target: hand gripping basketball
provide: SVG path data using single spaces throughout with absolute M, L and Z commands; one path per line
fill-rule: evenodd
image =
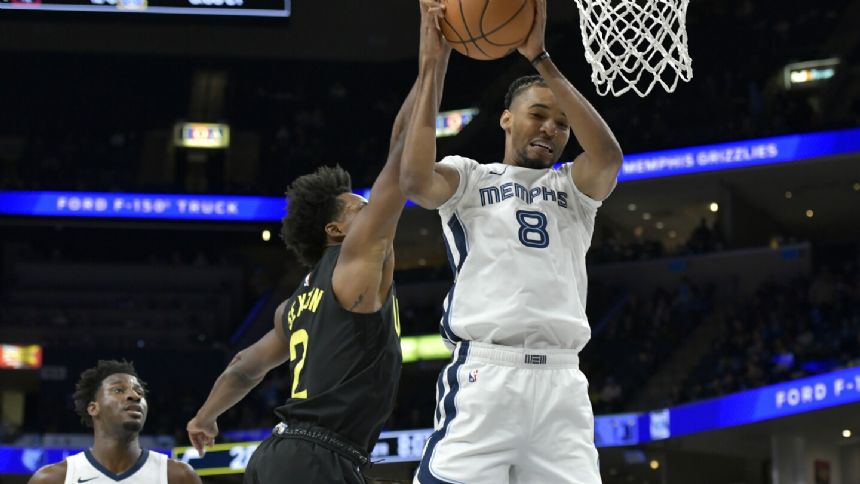
M 517 48 L 518 52 L 531 62 L 545 51 L 545 30 L 547 17 L 546 8 L 546 0 L 534 0 L 535 4 L 535 17 L 531 31 L 523 44 Z
M 439 29 L 439 19 L 443 17 L 445 9 L 445 5 L 437 1 L 431 0 L 420 0 L 421 17 L 419 54 L 422 61 L 438 60 L 450 52 L 450 47 L 443 39 Z

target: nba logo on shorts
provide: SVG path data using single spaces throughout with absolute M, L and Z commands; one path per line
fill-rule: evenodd
M 478 369 L 474 369 L 469 372 L 468 381 L 471 382 L 476 382 L 478 377 Z

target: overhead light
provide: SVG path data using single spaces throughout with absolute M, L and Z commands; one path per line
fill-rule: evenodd
M 646 212 L 642 214 L 643 220 L 647 220 L 646 221 L 651 219 L 651 214 L 647 212 Z
M 675 238 L 677 235 L 676 231 L 672 230 L 670 232 L 669 230 L 668 236 L 671 238 Z
M 627 207 L 629 211 L 634 211 L 637 209 L 637 205 L 634 203 L 630 203 Z M 855 184 L 855 188 L 857 185 L 859 184 Z
M 855 182 L 853 185 L 853 190 L 856 191 L 860 191 L 860 182 Z
M 640 237 L 643 235 L 644 231 L 643 227 L 642 226 L 638 226 L 634 228 L 634 234 L 636 237 Z
M 805 213 L 806 217 L 811 218 L 813 218 L 814 214 L 814 211 L 811 209 L 807 209 Z
M 230 147 L 230 127 L 226 124 L 200 123 L 177 123 L 174 127 L 174 146 L 188 148 L 219 149 L 225 149 Z
M 714 202 L 711 202 L 709 206 L 710 211 L 713 212 L 718 212 L 719 208 L 719 207 L 718 203 Z
M 853 435 L 852 434 L 851 430 L 847 429 L 844 429 L 842 432 L 842 436 L 845 438 L 849 438 Z
M 656 226 L 657 229 L 662 230 L 664 227 L 664 223 L 662 222 L 657 222 L 655 226 Z
M 268 230 L 263 230 L 261 234 L 262 240 L 266 242 L 268 242 L 271 238 L 271 232 Z
M 660 465 L 659 461 L 655 460 L 657 459 L 653 459 L 649 462 L 649 466 L 652 470 L 656 470 L 659 469 Z
M 829 58 L 825 59 L 818 59 L 810 61 L 791 63 L 786 65 L 783 70 L 784 84 L 785 88 L 788 89 L 819 84 L 831 78 L 835 75 L 840 63 L 840 58 Z
M 787 199 L 791 199 L 793 197 L 793 193 L 790 191 L 786 191 L 785 194 L 785 198 Z

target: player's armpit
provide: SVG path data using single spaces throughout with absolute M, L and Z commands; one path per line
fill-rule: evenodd
M 607 198 L 614 188 L 616 184 L 617 177 L 621 167 L 621 159 L 615 160 L 595 160 L 589 157 L 588 153 L 582 153 L 575 160 L 572 167 L 571 174 L 573 182 L 582 193 L 597 201 L 602 201 Z
M 28 482 L 28 484 L 63 484 L 66 475 L 67 465 L 65 461 L 59 463 L 45 466 L 41 468 L 32 476 Z
M 203 484 L 200 478 L 190 465 L 174 460 L 168 460 L 168 484 Z
M 367 313 L 378 311 L 384 303 L 384 296 L 390 287 L 390 279 L 387 287 L 382 287 L 384 262 L 390 249 L 377 244 L 377 246 L 366 248 L 364 257 L 347 260 L 339 260 L 332 277 L 332 287 L 336 299 L 342 308 L 352 312 Z

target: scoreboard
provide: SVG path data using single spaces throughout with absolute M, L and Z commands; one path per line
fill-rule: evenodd
M 0 10 L 57 11 L 92 12 L 156 13 L 165 14 L 217 15 L 271 17 L 289 17 L 291 10 L 291 0 L 0 0 Z

